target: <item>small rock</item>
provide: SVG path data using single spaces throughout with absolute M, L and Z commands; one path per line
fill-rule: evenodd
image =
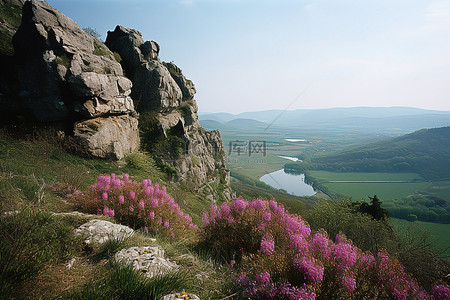
M 87 238 L 84 243 L 88 244 L 93 241 L 101 244 L 112 238 L 119 239 L 124 239 L 130 237 L 134 234 L 134 230 L 126 226 L 118 224 L 114 224 L 110 222 L 104 220 L 94 219 L 82 225 L 75 230 L 75 234 L 80 235 L 86 235 Z
M 144 273 L 150 278 L 156 275 L 163 275 L 168 273 L 178 268 L 179 267 L 175 262 L 171 262 L 167 259 L 164 258 L 164 251 L 159 247 L 154 247 L 146 246 L 144 247 L 132 247 L 127 249 L 123 249 L 115 254 L 116 261 L 121 262 L 125 264 L 132 264 L 134 269 L 140 271 Z
M 186 300 L 189 299 L 200 300 L 200 299 L 197 295 L 184 292 L 180 292 L 182 293 L 178 293 L 166 295 L 159 299 L 162 300 L 169 300 L 186 299 Z
M 73 258 L 67 263 L 66 267 L 67 269 L 71 269 L 72 268 L 74 263 L 76 259 L 74 258 Z

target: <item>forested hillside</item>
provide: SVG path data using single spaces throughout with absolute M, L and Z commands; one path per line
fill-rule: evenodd
M 331 154 L 326 154 L 314 156 L 305 162 L 308 169 L 318 169 L 347 172 L 413 172 L 418 173 L 428 180 L 437 180 L 450 178 L 450 141 L 450 127 L 441 127 L 443 128 L 424 129 L 399 137 L 372 143 Z

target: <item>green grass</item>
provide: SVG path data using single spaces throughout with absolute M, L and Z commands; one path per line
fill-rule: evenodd
M 308 171 L 314 177 L 322 180 L 333 181 L 395 181 L 403 181 L 424 180 L 421 176 L 415 173 L 366 173 L 350 172 L 346 173 L 323 171 Z
M 418 174 L 412 173 L 360 173 L 354 172 L 344 173 L 324 171 L 309 171 L 309 173 L 323 185 L 334 192 L 342 194 L 352 198 L 355 202 L 361 199 L 367 199 L 367 196 L 377 195 L 382 201 L 388 201 L 391 199 L 398 199 L 406 197 L 421 189 L 429 187 L 431 184 L 428 182 L 419 182 L 423 179 Z M 372 183 L 354 182 L 328 182 L 331 181 L 408 181 L 403 183 L 371 182 Z
M 367 196 L 377 195 L 383 202 L 387 202 L 391 199 L 399 199 L 407 196 L 422 188 L 428 187 L 429 183 L 423 182 L 419 183 L 324 183 L 325 186 L 334 191 L 351 197 L 354 201 L 358 201 L 361 199 L 366 199 L 367 201 Z

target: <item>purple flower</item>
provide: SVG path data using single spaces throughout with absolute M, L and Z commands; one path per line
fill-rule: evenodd
M 256 283 L 259 285 L 268 285 L 270 282 L 270 273 L 269 273 L 266 271 L 255 275 L 256 279 Z
M 275 244 L 274 240 L 269 238 L 270 237 L 266 237 L 261 240 L 260 249 L 260 251 L 264 254 L 268 255 L 272 255 L 274 252 L 275 248 Z
M 131 199 L 135 199 L 135 192 L 134 191 L 130 191 L 130 197 Z
M 123 179 L 125 182 L 129 181 L 129 175 L 127 174 L 123 174 Z
M 450 288 L 447 286 L 443 284 L 439 284 L 441 285 L 435 285 L 432 289 L 432 294 L 435 300 L 445 300 L 450 299 Z
M 342 285 L 345 290 L 352 293 L 356 288 L 356 280 L 353 278 L 347 275 L 344 275 L 342 278 Z
M 129 205 L 129 209 L 132 213 L 134 211 L 134 207 L 131 205 L 130 207 Z
M 312 257 L 303 257 L 299 255 L 298 255 L 294 258 L 293 263 L 294 267 L 296 267 L 299 271 L 303 273 L 304 279 L 314 283 L 319 283 L 323 280 L 324 272 L 324 267 L 320 265 L 319 264 L 318 260 L 317 260 Z
M 169 221 L 165 221 L 164 223 L 164 227 L 166 227 L 168 229 L 170 225 Z
M 152 197 L 150 200 L 150 205 L 154 207 L 157 207 L 159 205 L 158 200 L 158 199 Z
M 124 196 L 122 195 L 121 194 L 118 198 L 118 202 L 121 204 L 124 204 Z
M 269 222 L 271 219 L 271 214 L 270 212 L 266 212 L 262 214 L 262 219 L 265 221 Z
M 108 196 L 107 192 L 103 192 L 102 194 L 102 198 L 105 202 L 108 198 Z
M 142 201 L 140 201 L 138 205 L 138 206 L 140 210 L 144 210 L 145 206 L 144 202 Z

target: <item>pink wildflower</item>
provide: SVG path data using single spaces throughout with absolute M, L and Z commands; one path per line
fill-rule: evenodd
M 134 191 L 130 191 L 130 197 L 131 199 L 135 199 L 135 192 Z
M 152 210 L 149 214 L 150 219 L 152 219 L 152 221 L 155 217 L 155 212 L 153 211 Z
M 270 237 L 266 237 L 261 240 L 260 249 L 260 251 L 264 254 L 268 255 L 272 255 L 274 252 L 275 248 L 275 244 L 274 240 L 269 238 Z
M 145 206 L 144 202 L 142 201 L 140 201 L 138 205 L 138 206 L 140 210 L 144 210 Z
M 121 204 L 124 204 L 124 196 L 122 195 L 121 194 L 118 198 L 118 202 Z
M 108 196 L 107 192 L 103 192 L 102 194 L 102 198 L 105 202 L 108 198 Z

